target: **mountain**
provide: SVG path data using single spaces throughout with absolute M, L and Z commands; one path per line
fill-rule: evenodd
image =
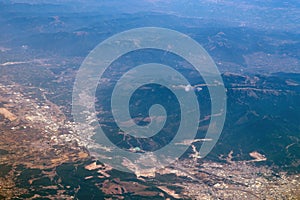
M 0 0 L 0 199 L 188 199 L 241 199 L 245 198 L 266 199 L 295 199 L 299 198 L 300 148 L 300 53 L 299 2 L 295 0 L 285 1 L 248 1 L 176 0 L 172 1 L 152 0 L 109 1 L 31 0 Z M 207 85 L 203 79 L 185 59 L 168 51 L 149 49 L 132 51 L 116 59 L 104 73 L 104 78 L 99 81 L 95 96 L 81 95 L 83 105 L 95 103 L 96 114 L 84 111 L 91 123 L 87 125 L 76 122 L 72 113 L 72 94 L 77 75 L 84 60 L 99 43 L 120 32 L 141 27 L 164 27 L 186 34 L 199 43 L 210 55 L 218 68 L 226 90 L 227 100 L 226 120 L 220 138 L 211 152 L 203 159 L 198 152 L 204 142 L 210 142 L 212 138 L 204 139 L 212 116 L 211 110 L 212 102 Z M 177 91 L 192 92 L 196 95 L 200 108 L 199 127 L 195 138 L 177 145 L 188 145 L 187 151 L 171 165 L 161 169 L 145 171 L 139 169 L 140 162 L 131 163 L 126 157 L 115 155 L 123 160 L 122 164 L 135 171 L 131 173 L 116 170 L 101 160 L 111 149 L 118 148 L 142 156 L 160 149 L 172 141 L 178 129 L 181 116 L 180 102 L 169 89 L 158 84 L 146 84 L 135 91 L 129 101 L 130 115 L 136 125 L 145 126 L 153 120 L 162 120 L 161 116 L 151 119 L 151 106 L 158 104 L 164 108 L 167 114 L 166 128 L 149 138 L 136 138 L 122 130 L 114 120 L 111 108 L 111 98 L 115 84 L 124 74 L 134 67 L 146 63 L 162 63 L 175 69 L 189 81 L 188 85 L 172 85 Z M 105 130 L 106 137 L 115 145 L 111 148 L 102 145 L 96 155 L 92 150 L 96 141 L 103 139 L 94 134 L 99 125 Z M 138 160 L 142 163 L 156 162 L 154 155 L 152 160 Z

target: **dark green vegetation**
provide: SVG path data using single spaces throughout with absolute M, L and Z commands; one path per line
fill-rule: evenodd
M 99 185 L 100 183 L 100 179 L 85 180 L 85 176 L 95 176 L 96 178 L 97 173 L 89 171 L 83 168 L 85 163 L 80 164 L 72 163 L 60 165 L 55 169 L 50 169 L 50 173 L 51 172 L 56 175 L 50 179 L 48 173 L 49 175 L 49 170 L 42 171 L 37 169 L 27 169 L 21 166 L 16 169 L 16 173 L 17 172 L 21 174 L 17 177 L 17 186 L 21 188 L 27 189 L 27 193 L 21 195 L 20 198 L 28 198 L 32 197 L 37 194 L 43 197 L 58 195 L 60 196 L 65 195 L 70 196 L 74 196 L 80 199 L 102 199 L 105 195 L 94 185 L 96 180 Z M 62 191 L 58 194 L 58 190 Z M 33 182 L 30 184 L 30 180 Z
M 0 156 L 3 155 L 9 154 L 8 153 L 8 151 L 1 149 L 0 150 Z
M 300 170 L 299 162 L 300 154 L 300 146 L 299 142 L 300 130 L 300 126 L 299 122 L 300 116 L 300 75 L 279 73 L 267 77 L 259 75 L 252 77 L 239 77 L 244 80 L 239 81 L 239 87 L 232 84 L 237 78 L 235 75 L 224 76 L 228 91 L 228 110 L 227 119 L 223 133 L 214 152 L 217 154 L 223 154 L 232 150 L 234 151 L 234 159 L 239 160 L 249 159 L 248 152 L 257 151 L 266 155 L 269 164 L 275 164 L 298 173 Z M 247 83 L 250 79 L 256 80 L 254 85 Z M 296 83 L 291 85 L 291 82 Z
M 14 171 L 17 175 L 16 180 L 17 187 L 26 190 L 23 194 L 17 195 L 16 198 L 26 199 L 34 197 L 36 195 L 40 195 L 40 199 L 50 199 L 56 196 L 60 198 L 73 196 L 76 199 L 102 199 L 112 197 L 117 197 L 110 194 L 104 194 L 101 190 L 103 186 L 108 181 L 111 183 L 125 182 L 138 183 L 145 186 L 146 190 L 155 194 L 161 192 L 159 189 L 149 183 L 144 183 L 137 179 L 135 175 L 114 170 L 108 172 L 111 176 L 108 178 L 99 178 L 99 174 L 96 170 L 90 171 L 84 168 L 87 165 L 91 163 L 90 161 L 79 163 L 66 163 L 56 167 L 56 168 L 44 170 L 34 169 L 29 169 L 19 165 Z M 132 194 L 132 199 L 142 199 L 146 196 L 132 193 L 128 193 L 124 195 L 128 197 Z M 6 170 L 6 166 L 0 166 L 1 170 Z M 155 199 L 163 199 L 163 197 L 152 197 Z M 91 177 L 93 178 L 86 179 L 86 177 Z
M 1 171 L 0 169 L 0 177 L 4 177 L 8 174 L 6 173 L 9 173 L 12 168 L 11 166 L 3 165 L 1 163 L 0 167 Z

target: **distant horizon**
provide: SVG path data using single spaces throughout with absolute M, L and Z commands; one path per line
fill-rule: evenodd
M 100 13 L 102 12 L 116 14 L 126 13 L 153 12 L 163 13 L 185 17 L 202 17 L 205 19 L 214 19 L 214 20 L 228 23 L 234 26 L 242 26 L 265 30 L 279 30 L 298 33 L 300 32 L 300 10 L 300 1 L 268 1 L 264 2 L 250 1 L 250 2 L 242 0 L 238 1 L 222 0 L 224 1 L 214 0 L 197 1 L 185 0 L 181 1 L 177 0 L 173 1 L 151 0 L 130 0 L 121 2 L 117 0 L 103 1 L 99 2 L 94 0 L 87 1 L 77 0 L 73 1 L 69 0 L 56 0 L 52 1 L 46 0 L 0 0 L 0 3 L 12 4 L 17 3 L 23 3 L 33 5 L 43 5 L 43 4 L 67 6 L 69 10 L 67 11 L 80 12 L 95 12 Z

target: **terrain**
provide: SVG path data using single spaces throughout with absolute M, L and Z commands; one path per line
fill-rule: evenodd
M 230 1 L 185 1 L 173 3 L 158 1 L 133 1 L 127 5 L 116 1 L 97 3 L 91 1 L 85 4 L 78 0 L 75 5 L 69 2 L 9 1 L 0 1 L 0 199 L 192 199 L 300 199 L 300 79 L 299 2 L 267 1 L 263 3 L 241 1 L 237 3 Z M 201 85 L 201 90 L 195 92 L 201 101 L 201 115 L 198 133 L 191 146 L 180 159 L 168 167 L 154 171 L 139 171 L 135 174 L 118 171 L 99 161 L 87 149 L 89 141 L 82 136 L 92 135 L 93 129 L 75 123 L 71 115 L 73 86 L 78 69 L 86 56 L 99 42 L 121 31 L 144 26 L 155 26 L 169 28 L 185 33 L 200 43 L 212 57 L 221 73 L 227 92 L 227 114 L 224 129 L 218 142 L 211 153 L 203 159 L 197 154 L 205 135 L 210 118 L 210 102 L 208 93 L 201 77 L 191 76 L 192 85 Z M 140 51 L 134 56 L 137 63 L 154 61 L 176 66 L 184 62 L 165 52 Z M 111 83 L 98 85 L 96 106 L 99 122 L 102 126 L 110 124 L 105 112 L 100 112 L 109 102 L 100 102 L 99 97 L 109 99 Z M 114 63 L 118 73 L 106 73 L 107 79 L 113 82 L 132 60 L 129 56 Z M 141 151 L 147 147 L 142 143 L 138 144 L 127 139 L 120 139 L 120 147 Z M 112 139 L 127 138 L 119 135 L 117 131 L 112 131 Z M 143 90 L 136 94 L 136 98 L 142 97 L 148 90 Z M 182 67 L 182 74 L 189 74 L 190 69 Z M 135 164 L 127 163 L 128 167 L 136 168 Z

